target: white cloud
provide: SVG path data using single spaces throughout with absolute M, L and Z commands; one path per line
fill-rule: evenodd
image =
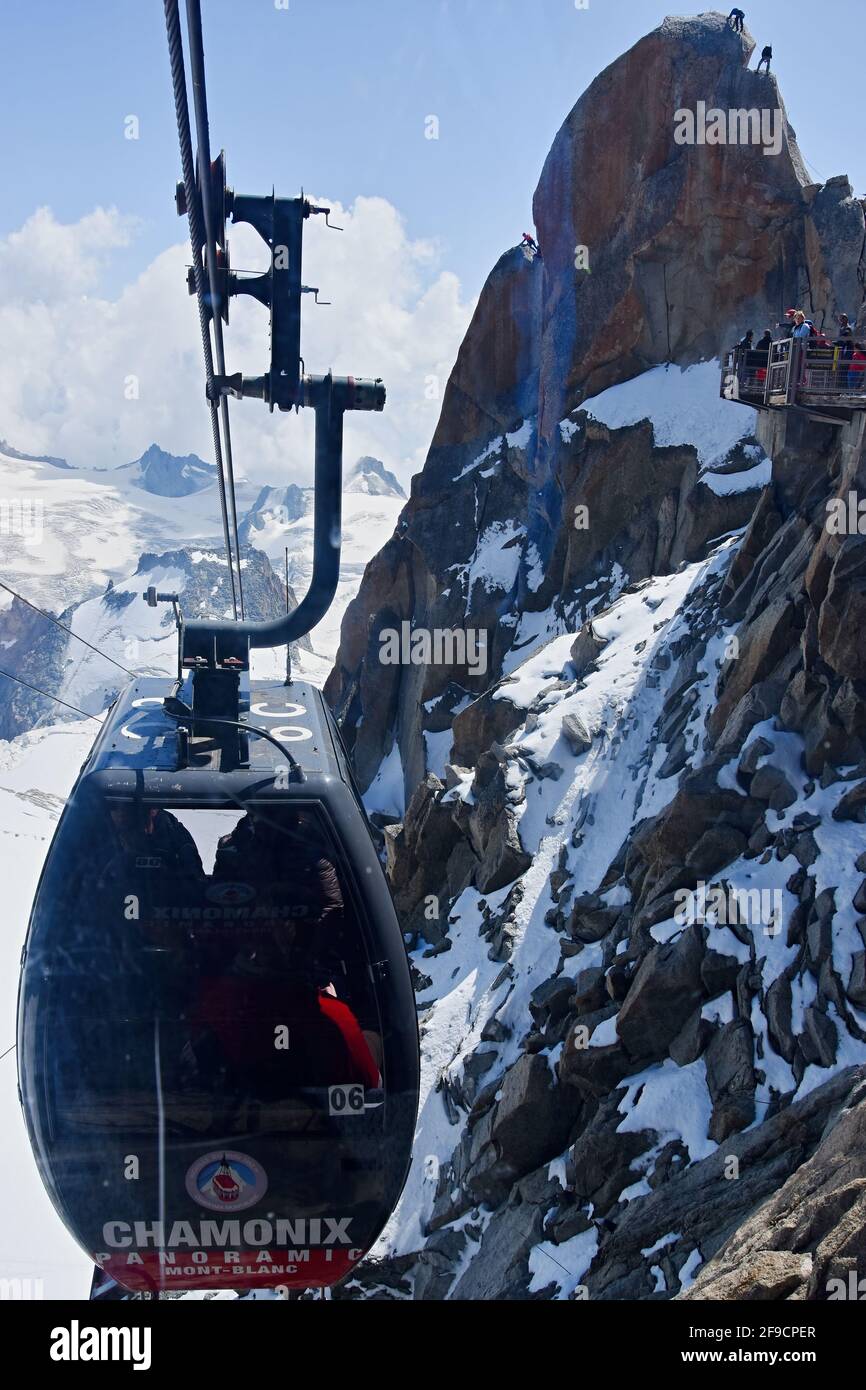
M 5 303 L 25 307 L 32 304 L 47 304 L 77 298 L 96 286 L 103 263 L 111 251 L 129 244 L 136 220 L 121 216 L 115 208 L 106 209 L 99 207 L 75 224 L 59 224 L 48 207 L 40 207 L 21 228 L 0 242 L 0 295 Z
M 39 209 L 21 229 L 0 242 L 0 336 L 5 368 L 0 377 L 0 434 L 19 448 L 64 456 L 78 466 L 112 467 L 137 457 L 153 440 L 175 453 L 195 452 L 212 459 L 197 311 L 184 285 L 189 246 L 181 243 L 164 251 L 113 300 L 96 293 L 102 271 L 114 251 L 129 244 L 136 224 L 113 209 L 97 209 L 71 226 L 58 223 L 49 209 Z M 322 218 L 311 218 L 306 228 L 304 276 L 332 306 L 317 308 L 305 297 L 302 344 L 307 371 L 383 377 L 389 393 L 385 413 L 346 416 L 346 462 L 366 452 L 380 458 L 405 481 L 421 466 L 438 416 L 442 392 L 473 307 L 462 302 L 457 276 L 439 269 L 437 247 L 428 241 L 410 239 L 398 211 L 382 197 L 359 197 L 349 209 L 331 203 L 341 234 L 325 229 Z M 261 401 L 232 402 L 232 427 L 237 472 L 257 481 L 310 481 L 314 427 L 311 413 L 271 415 Z M 234 299 L 226 339 L 227 370 L 258 376 L 268 367 L 267 310 L 250 299 Z M 247 226 L 229 229 L 233 267 L 246 269 L 265 268 L 266 247 Z M 138 381 L 138 399 L 125 398 L 132 377 Z M 431 396 L 431 378 L 438 379 L 439 397 Z

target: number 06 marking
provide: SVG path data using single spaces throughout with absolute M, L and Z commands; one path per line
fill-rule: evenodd
M 363 1085 L 357 1084 L 332 1086 L 328 1088 L 329 1114 L 333 1116 L 347 1116 L 363 1114 L 365 1107 L 365 1093 Z

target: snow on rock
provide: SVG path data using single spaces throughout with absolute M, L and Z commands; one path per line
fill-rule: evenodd
M 489 591 L 500 589 L 508 591 L 514 583 L 520 566 L 521 548 L 518 542 L 525 533 L 525 528 L 514 522 L 496 521 L 486 528 L 480 536 L 466 575 L 467 591 L 470 595 L 476 582 Z
M 398 818 L 403 814 L 405 809 L 402 765 L 398 743 L 395 741 L 389 754 L 383 762 L 375 779 L 364 795 L 364 802 L 368 813 L 377 812 Z
M 554 1245 L 550 1242 L 541 1242 L 533 1248 L 529 1257 L 529 1271 L 532 1276 L 527 1290 L 532 1294 L 552 1283 L 557 1285 L 557 1299 L 568 1299 L 573 1295 L 596 1254 L 598 1246 L 598 1234 L 595 1228 L 579 1233 L 560 1245 Z
M 863 947 L 853 900 L 863 876 L 853 863 L 862 851 L 862 826 L 832 819 L 844 790 L 818 787 L 803 769 L 802 737 L 770 720 L 756 722 L 734 755 L 715 759 L 703 742 L 733 629 L 716 609 L 720 587 L 739 548 L 738 535 L 712 545 L 705 559 L 620 589 L 593 617 L 594 631 L 605 640 L 593 665 L 576 681 L 570 659 L 573 631 L 544 638 L 545 617 L 493 697 L 512 703 L 524 721 L 501 751 L 503 785 L 531 863 L 514 883 L 485 896 L 467 888 L 448 910 L 447 951 L 431 950 L 419 939 L 412 960 L 421 976 L 422 1056 L 439 1078 L 423 1092 L 418 1132 L 424 1167 L 415 1162 L 406 1193 L 377 1249 L 378 1256 L 405 1255 L 423 1245 L 430 1225 L 459 1232 L 463 1245 L 451 1287 L 495 1256 L 494 1232 L 506 1219 L 510 1146 L 518 1144 L 502 1113 L 536 1027 L 543 1070 L 567 1115 L 576 1095 L 561 1079 L 573 1065 L 566 1029 L 570 991 L 590 991 L 592 978 L 625 970 L 624 982 L 588 1004 L 586 1067 L 615 1067 L 616 1084 L 625 1088 L 612 1125 L 617 1143 L 639 1145 L 613 1189 L 622 1208 L 636 1211 L 656 1192 L 659 1165 L 674 1153 L 684 1172 L 711 1159 L 729 1126 L 760 1126 L 770 1107 L 806 1096 L 853 1064 L 866 1064 L 866 1028 L 856 1036 L 857 1009 L 826 1009 L 838 1046 L 797 1072 L 781 1053 L 780 1028 L 827 1039 L 827 1026 L 813 1018 L 817 987 L 787 929 L 797 910 L 798 860 L 779 845 L 774 854 L 745 853 L 747 835 L 729 830 L 723 874 L 706 869 L 707 883 L 726 883 L 732 918 L 711 909 L 701 924 L 700 953 L 714 972 L 698 979 L 693 1006 L 694 1043 L 676 1038 L 670 1052 L 645 1065 L 622 1054 L 618 1000 L 652 947 L 689 967 L 687 923 L 671 909 L 650 917 L 643 941 L 627 928 L 635 910 L 635 889 L 621 872 L 598 885 L 619 846 L 626 848 L 644 825 L 664 822 L 686 775 L 703 776 L 701 796 L 733 799 L 749 817 L 762 814 L 738 768 L 779 770 L 792 790 L 788 805 L 766 813 L 767 834 L 797 836 L 804 816 L 818 820 L 814 894 L 834 890 L 837 906 L 830 937 L 835 969 L 844 983 Z M 526 1257 L 527 1291 L 571 1298 L 580 1283 L 604 1278 L 603 1250 L 594 1227 L 562 1241 L 537 1240 Z M 687 1286 L 703 1257 L 686 1233 L 658 1246 L 661 1233 L 643 1245 L 646 1286 L 670 1295 Z M 556 1168 L 541 1148 L 549 1209 L 544 1228 L 565 1218 L 553 1192 L 572 1184 L 568 1157 Z M 547 1105 L 540 1075 L 531 1084 L 526 1074 L 525 1125 L 530 1132 Z M 593 735 L 590 748 L 574 755 L 561 731 L 568 715 L 577 715 Z M 443 800 L 473 815 L 479 789 L 464 775 Z M 587 933 L 571 947 L 569 905 L 586 901 Z M 744 1016 L 733 982 L 746 969 L 752 984 Z M 728 1078 L 752 1059 L 744 1074 L 745 1100 Z M 790 987 L 790 1026 L 774 1000 Z M 681 741 L 679 760 L 669 770 L 675 741 Z M 667 1010 L 650 992 L 646 1008 Z M 491 1097 L 476 1117 L 480 1096 Z M 551 1143 L 558 1132 L 550 1111 Z
M 652 422 L 656 446 L 689 445 L 695 446 L 699 461 L 706 470 L 726 461 L 734 447 L 753 433 L 755 416 L 744 409 L 730 410 L 730 403 L 719 398 L 719 361 L 711 360 L 683 368 L 673 365 L 660 365 L 582 402 L 579 408 L 611 428 L 621 428 L 646 419 Z
M 712 1111 L 712 1107 L 706 1084 L 705 1062 L 701 1059 L 684 1068 L 669 1060 L 629 1078 L 628 1092 L 618 1108 L 624 1116 L 616 1131 L 622 1134 L 653 1129 L 662 1142 L 677 1138 L 686 1146 L 692 1161 L 707 1156 L 715 1147 L 707 1132 Z
M 709 487 L 712 492 L 719 496 L 725 496 L 750 490 L 761 489 L 770 483 L 772 475 L 772 465 L 769 459 L 765 458 L 745 471 L 730 473 L 706 470 L 701 477 L 701 481 Z

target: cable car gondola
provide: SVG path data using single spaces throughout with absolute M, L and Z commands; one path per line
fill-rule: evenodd
M 194 737 L 183 758 L 178 721 L 166 711 L 164 682 L 149 677 L 131 684 L 114 706 L 64 811 L 37 894 L 26 947 L 19 1011 L 20 1083 L 30 1134 L 43 1180 L 62 1219 L 98 1265 L 125 1287 L 142 1291 L 192 1288 L 306 1287 L 336 1283 L 373 1244 L 400 1194 L 411 1152 L 418 1084 L 416 1014 L 400 930 L 336 726 L 318 690 L 305 683 L 252 682 L 241 706 L 247 765 L 223 771 L 226 750 L 216 737 Z
M 307 682 L 250 680 L 250 648 L 289 646 L 326 613 L 339 579 L 342 417 L 350 409 L 382 410 L 382 382 L 303 374 L 299 349 L 301 232 L 305 218 L 321 210 L 300 199 L 239 197 L 226 190 L 224 158 L 210 162 L 198 3 L 187 0 L 196 105 L 199 177 L 194 179 L 177 2 L 165 1 L 184 173 L 178 205 L 189 217 L 228 559 L 241 599 L 241 620 L 185 620 L 177 595 L 146 592 L 148 603 L 171 602 L 179 631 L 177 679 L 137 678 L 113 704 L 61 817 L 40 881 L 23 954 L 18 1013 L 19 1090 L 30 1139 L 43 1181 L 60 1216 L 103 1274 L 93 1296 L 115 1297 L 115 1285 L 144 1294 L 195 1288 L 322 1287 L 344 1278 L 376 1241 L 399 1197 L 409 1166 L 418 1103 L 419 1053 L 413 991 L 400 928 L 337 726 L 320 692 Z M 233 494 L 228 416 L 228 396 L 256 396 L 280 408 L 315 408 L 314 574 L 301 605 L 277 620 L 256 623 L 244 618 L 236 524 L 234 556 L 226 497 Z M 228 377 L 222 359 L 220 295 L 244 292 L 227 269 L 226 211 L 256 227 L 272 251 L 272 268 L 250 291 L 271 309 L 271 366 L 262 378 Z M 229 471 L 223 476 L 220 419 Z

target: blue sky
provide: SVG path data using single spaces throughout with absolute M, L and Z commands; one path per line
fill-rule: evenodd
M 203 9 L 214 144 L 228 149 L 230 181 L 242 191 L 294 193 L 301 184 L 348 204 L 358 194 L 382 194 L 405 216 L 410 236 L 437 239 L 444 264 L 457 273 L 467 294 L 475 295 L 499 253 L 530 226 L 531 197 L 546 153 L 564 116 L 595 74 L 676 7 L 645 0 L 591 0 L 584 11 L 569 0 L 291 0 L 288 10 L 276 9 L 274 0 L 204 0 Z M 5 1 L 1 235 L 21 225 L 36 206 L 47 202 L 61 221 L 73 221 L 101 203 L 141 219 L 130 248 L 112 258 L 108 283 L 138 271 L 179 235 L 171 197 L 178 163 L 161 0 L 40 0 L 39 5 Z M 786 103 L 806 159 L 820 177 L 849 172 L 858 194 L 866 193 L 866 154 L 857 67 L 866 27 L 864 0 L 740 0 L 757 41 L 771 41 Z M 122 121 L 131 113 L 140 119 L 140 140 L 125 140 Z M 424 139 L 424 119 L 431 113 L 440 117 L 440 140 Z
M 650 0 L 518 0 L 287 0 L 202 0 L 213 148 L 227 147 L 230 184 L 243 193 L 308 191 L 337 204 L 345 235 L 327 233 L 314 218 L 305 237 L 305 279 L 334 303 L 328 309 L 304 305 L 304 356 L 309 368 L 384 377 L 389 393 L 385 416 L 358 416 L 347 423 L 347 459 L 372 452 L 405 481 L 421 466 L 438 416 L 442 391 L 483 281 L 501 253 L 531 227 L 531 198 L 553 137 L 572 106 L 595 75 L 664 17 L 667 7 Z M 2 0 L 4 46 L 3 138 L 0 142 L 0 337 L 6 361 L 0 377 L 0 434 L 16 446 L 102 467 L 128 462 L 155 441 L 177 453 L 211 456 L 195 307 L 185 296 L 186 229 L 173 210 L 179 159 L 161 0 Z M 815 180 L 846 172 L 858 194 L 866 193 L 866 153 L 857 66 L 866 24 L 863 0 L 742 0 L 758 48 L 770 40 L 790 119 Z M 240 469 L 258 481 L 307 480 L 311 453 L 310 421 L 272 417 L 252 402 L 233 412 Z M 267 332 L 260 305 L 237 301 L 227 339 L 228 370 L 256 374 L 265 368 Z M 230 231 L 234 267 L 261 267 L 261 244 L 243 228 Z M 424 138 L 430 116 L 438 118 L 439 139 Z M 129 116 L 138 120 L 138 139 L 124 138 Z

